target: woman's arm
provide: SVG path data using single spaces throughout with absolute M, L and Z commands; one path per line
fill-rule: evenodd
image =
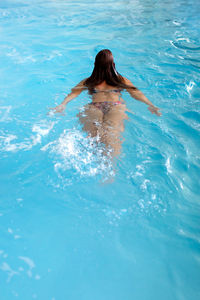
M 131 96 L 137 100 L 138 100 L 148 105 L 149 106 L 148 108 L 151 112 L 151 113 L 155 114 L 154 113 L 158 116 L 161 116 L 161 113 L 157 110 L 159 110 L 159 108 L 154 106 L 150 100 L 138 89 L 137 88 L 135 89 L 127 88 L 126 90 L 128 91 Z M 135 87 L 130 80 L 127 79 L 123 77 L 126 85 L 130 86 Z
M 52 109 L 56 112 L 58 113 L 63 111 L 66 107 L 67 103 L 69 102 L 80 94 L 86 87 L 84 85 L 85 79 L 84 79 L 73 88 L 72 88 L 70 93 L 66 96 L 61 104 L 53 108 L 49 108 Z

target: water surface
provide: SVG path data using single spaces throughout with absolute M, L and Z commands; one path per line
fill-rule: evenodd
M 82 300 L 150 300 L 154 299 L 173 300 L 197 300 L 200 296 L 199 267 L 200 263 L 199 212 L 199 99 L 200 95 L 199 80 L 200 59 L 199 26 L 199 2 L 194 0 L 162 1 L 90 1 L 11 0 L 0 2 L 0 126 L 0 180 L 1 184 L 0 209 L 0 299 Z M 133 99 L 125 93 L 123 97 L 127 103 L 129 119 L 125 123 L 122 152 L 114 168 L 107 158 L 102 160 L 99 147 L 95 148 L 82 130 L 76 116 L 79 111 L 90 99 L 86 91 L 68 105 L 65 116 L 47 116 L 48 108 L 60 103 L 73 86 L 92 72 L 95 54 L 103 48 L 109 48 L 114 54 L 117 70 L 132 81 L 155 105 L 161 108 L 163 115 L 160 119 L 149 112 L 145 105 Z

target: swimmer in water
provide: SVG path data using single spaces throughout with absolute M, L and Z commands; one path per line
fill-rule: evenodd
M 112 52 L 107 49 L 103 49 L 96 55 L 93 72 L 90 77 L 83 80 L 71 90 L 71 93 L 67 95 L 61 104 L 52 109 L 57 113 L 61 113 L 65 110 L 67 103 L 79 95 L 83 90 L 87 89 L 92 98 L 92 102 L 84 107 L 84 111 L 80 112 L 78 115 L 80 121 L 83 126 L 83 130 L 87 132 L 89 137 L 98 137 L 100 142 L 101 142 L 105 145 L 107 149 L 111 149 L 112 156 L 120 155 L 121 143 L 120 135 L 124 130 L 124 120 L 128 118 L 126 114 L 126 106 L 124 101 L 121 97 L 121 91 L 126 90 L 134 98 L 146 104 L 150 112 L 155 115 L 160 116 L 159 108 L 154 106 L 142 92 L 133 85 L 131 81 L 119 74 L 116 70 Z

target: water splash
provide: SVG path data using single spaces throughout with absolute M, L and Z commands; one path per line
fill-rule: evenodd
M 40 149 L 43 151 L 49 150 L 54 156 L 54 168 L 57 174 L 62 177 L 67 175 L 70 171 L 74 172 L 82 177 L 87 176 L 91 177 L 99 175 L 103 175 L 107 174 L 106 178 L 114 175 L 110 158 L 109 151 L 107 157 L 104 154 L 105 149 L 103 145 L 99 143 L 98 138 L 86 138 L 80 131 L 76 129 L 70 130 L 64 130 L 57 140 L 49 143 Z M 63 176 L 60 174 L 63 173 Z

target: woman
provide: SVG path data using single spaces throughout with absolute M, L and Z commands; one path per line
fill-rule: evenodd
M 116 71 L 113 56 L 111 51 L 107 49 L 102 50 L 96 55 L 94 67 L 93 71 L 90 77 L 81 81 L 78 85 L 74 87 L 61 104 L 54 108 L 53 108 L 57 113 L 62 112 L 65 108 L 67 103 L 76 97 L 86 88 L 92 96 L 92 102 L 86 105 L 84 111 L 78 114 L 79 119 L 83 126 L 83 130 L 87 132 L 90 137 L 98 137 L 100 141 L 105 144 L 107 148 L 111 149 L 112 155 L 114 156 L 119 154 L 121 145 L 120 136 L 121 133 L 124 129 L 123 120 L 127 119 L 126 110 L 126 106 L 123 99 L 121 97 L 121 91 L 127 90 L 132 97 L 148 105 L 150 112 L 159 116 L 161 116 L 159 109 L 152 104 L 143 93 L 134 86 L 129 80 L 122 76 Z

